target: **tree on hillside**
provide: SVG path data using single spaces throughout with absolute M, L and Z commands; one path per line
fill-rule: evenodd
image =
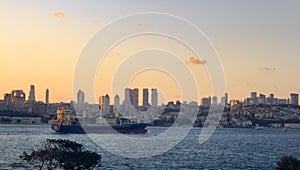
M 36 151 L 32 151 L 29 155 L 25 152 L 19 157 L 24 160 L 25 160 L 31 164 L 37 166 L 41 169 L 45 166 L 46 168 L 50 170 L 54 168 L 62 168 L 67 170 L 76 169 L 92 169 L 97 166 L 100 166 L 101 159 L 101 155 L 96 154 L 98 153 L 88 151 L 88 150 L 84 149 L 83 145 L 69 140 L 55 139 L 46 139 L 46 141 L 43 145 L 43 148 Z
M 297 159 L 291 156 L 289 156 L 283 155 L 279 161 L 278 160 L 276 170 L 300 170 L 300 160 Z

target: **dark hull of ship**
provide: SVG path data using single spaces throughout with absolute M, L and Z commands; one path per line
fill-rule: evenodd
M 145 129 L 147 125 L 147 124 L 138 123 L 138 124 L 119 125 L 105 126 L 87 126 L 81 127 L 83 126 L 67 125 L 57 125 L 55 124 L 50 127 L 56 132 L 61 133 L 80 133 L 78 134 L 87 133 L 100 133 L 105 134 L 114 133 L 133 134 L 143 134 L 147 132 L 147 129 Z

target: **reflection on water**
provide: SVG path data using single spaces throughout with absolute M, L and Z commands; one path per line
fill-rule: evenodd
M 269 129 L 261 131 L 257 131 L 253 129 L 217 129 L 213 135 L 208 141 L 201 145 L 198 142 L 199 133 L 201 129 L 195 128 L 192 130 L 185 140 L 169 151 L 161 155 L 149 158 L 133 159 L 125 158 L 115 155 L 104 150 L 99 147 L 90 140 L 87 135 L 81 134 L 56 134 L 52 132 L 49 126 L 11 125 L 0 125 L 0 169 L 27 169 L 31 168 L 27 163 L 19 159 L 19 156 L 25 151 L 29 152 L 33 149 L 37 149 L 41 147 L 43 141 L 47 138 L 56 138 L 69 139 L 83 144 L 88 149 L 97 152 L 102 155 L 102 168 L 109 169 L 126 169 L 125 163 L 132 165 L 137 169 L 166 169 L 170 168 L 183 169 L 275 169 L 276 163 L 282 154 L 292 155 L 300 160 L 300 130 L 289 130 L 285 133 L 280 129 Z M 143 137 L 149 137 L 160 133 L 166 130 L 166 128 L 156 127 L 148 127 L 149 133 L 143 135 Z M 111 145 L 122 145 L 125 141 L 118 140 L 111 141 Z M 98 134 L 92 134 L 100 140 L 110 135 Z

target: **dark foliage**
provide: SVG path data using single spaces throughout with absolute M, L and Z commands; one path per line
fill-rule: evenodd
M 41 169 L 45 167 L 48 169 L 58 168 L 62 168 L 67 170 L 78 169 L 91 169 L 97 166 L 100 166 L 101 156 L 94 152 L 91 152 L 84 149 L 82 144 L 78 144 L 78 143 L 67 140 L 57 139 L 46 139 L 43 148 L 36 151 L 32 151 L 29 155 L 25 152 L 19 157 L 24 160 L 25 160 L 31 164 L 37 166 Z
M 298 160 L 295 158 L 291 156 L 289 156 L 283 155 L 285 156 L 282 156 L 280 160 L 277 162 L 277 166 L 276 170 L 300 170 L 300 160 Z

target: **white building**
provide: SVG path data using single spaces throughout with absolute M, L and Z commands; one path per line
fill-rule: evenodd
M 157 89 L 152 89 L 151 92 L 151 105 L 154 106 L 158 106 L 158 94 Z
M 79 104 L 83 104 L 85 101 L 85 95 L 83 91 L 81 90 L 80 89 L 77 93 L 77 103 Z
M 108 116 L 110 113 L 110 98 L 107 93 L 105 96 L 101 96 L 99 99 L 99 103 L 101 111 L 103 116 Z

